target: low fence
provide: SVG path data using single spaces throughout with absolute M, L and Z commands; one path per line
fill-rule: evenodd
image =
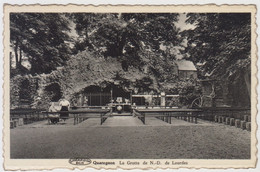
M 172 117 L 184 120 L 188 122 L 197 123 L 197 118 L 204 120 L 232 125 L 243 129 L 251 130 L 251 112 L 250 108 L 232 108 L 228 107 L 220 108 L 205 108 L 191 109 L 165 108 L 152 107 L 144 108 L 133 108 L 133 114 L 139 118 L 144 125 L 146 122 L 146 118 L 150 117 L 154 117 L 162 120 L 167 123 L 171 124 Z M 107 118 L 111 116 L 112 111 L 107 107 L 103 107 L 99 106 L 94 108 L 88 109 L 91 107 L 83 107 L 73 108 L 72 110 L 63 112 L 52 112 L 42 111 L 45 109 L 10 109 L 10 127 L 13 128 L 17 126 L 31 123 L 35 121 L 46 120 L 47 118 L 50 124 L 50 118 L 51 114 L 57 114 L 68 113 L 71 115 L 66 118 L 74 118 L 74 125 L 75 125 L 89 118 L 100 118 L 100 123 L 101 125 L 105 122 Z
M 251 131 L 251 109 L 249 108 L 236 108 L 222 107 L 220 108 L 201 108 L 202 112 L 200 113 L 198 117 L 201 119 L 219 123 L 222 123 L 226 125 L 234 126 L 238 128 L 245 129 L 249 131 Z
M 68 113 L 74 115 L 71 117 L 72 116 L 67 117 L 67 119 L 72 118 L 74 119 L 74 125 L 75 125 L 89 118 L 100 118 L 101 122 L 101 126 L 112 111 L 109 109 L 85 109 L 83 110 L 73 110 L 57 112 L 48 112 L 46 111 L 41 113 L 44 113 L 48 115 L 48 123 L 50 123 L 50 119 L 49 115 L 52 114 L 60 114 L 64 113 L 66 114 Z M 97 115 L 98 114 L 100 115 Z
M 171 124 L 171 119 L 172 117 L 179 118 L 183 119 L 189 121 L 187 122 L 197 123 L 197 119 L 200 111 L 202 110 L 196 109 L 176 109 L 172 108 L 174 109 L 134 109 L 133 111 L 136 116 L 145 124 L 145 118 L 151 117 L 155 117 L 164 121 L 170 124 Z
M 144 125 L 145 123 L 145 113 L 139 113 L 138 110 L 134 109 L 136 110 L 133 110 L 133 114 L 139 118 L 137 119 L 140 119 Z
M 79 109 L 107 109 L 110 107 L 106 106 L 73 106 L 70 108 L 74 110 Z
M 29 108 L 27 109 L 10 109 L 10 116 L 11 128 L 13 128 L 19 125 L 22 125 L 31 123 L 35 121 L 38 121 L 43 120 L 48 118 L 46 114 L 44 114 L 40 113 L 46 109 L 35 109 Z
M 101 121 L 101 125 L 106 121 L 108 117 L 110 117 L 112 113 L 112 108 L 109 112 L 105 113 L 101 113 L 100 115 Z
M 62 119 L 66 119 L 73 118 L 74 120 L 74 125 L 75 125 L 89 118 L 100 118 L 101 122 L 101 126 L 110 115 L 111 114 L 111 110 L 107 108 L 96 108 L 94 109 L 73 110 L 68 111 L 54 112 L 49 112 L 44 109 L 11 109 L 10 112 L 10 128 L 15 128 L 15 127 L 23 125 L 32 123 L 32 122 L 44 120 L 48 120 L 49 125 L 50 124 L 50 120 L 52 115 L 58 115 L 58 119 L 61 115 L 59 114 L 68 113 L 71 115 L 67 117 L 62 117 Z
M 215 116 L 227 117 L 237 119 L 244 120 L 245 116 L 247 116 L 247 118 L 251 118 L 251 109 L 249 108 L 238 108 L 222 107 L 210 108 L 212 107 L 208 108 L 199 108 L 201 111 L 200 115 L 199 113 L 199 118 L 206 120 L 213 121 L 215 121 Z
M 176 106 L 147 106 L 137 105 L 133 107 L 136 109 L 178 109 L 178 107 Z

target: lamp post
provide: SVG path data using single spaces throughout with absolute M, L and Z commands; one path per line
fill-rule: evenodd
M 132 92 L 133 90 L 131 88 L 130 99 L 130 103 L 132 106 Z

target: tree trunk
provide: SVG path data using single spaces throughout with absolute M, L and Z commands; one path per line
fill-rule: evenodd
M 15 48 L 14 47 L 15 55 L 15 59 L 16 69 L 19 67 L 18 60 L 19 62 L 18 57 L 18 39 L 16 39 Z
M 10 66 L 10 70 L 12 67 L 12 52 L 10 52 L 9 54 Z
M 117 47 L 118 47 L 117 51 L 117 55 L 120 56 L 123 54 L 123 50 L 126 43 L 126 33 L 124 32 L 123 31 L 122 36 L 120 39 L 118 36 L 118 42 Z
M 22 50 L 20 46 L 19 51 L 19 57 L 20 55 L 19 61 L 19 65 L 21 65 L 22 59 Z
M 244 79 L 246 84 L 249 97 L 250 99 L 251 97 L 251 89 L 250 76 L 250 72 L 247 71 L 249 70 L 247 70 L 244 75 Z

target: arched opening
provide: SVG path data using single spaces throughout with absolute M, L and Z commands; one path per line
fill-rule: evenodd
M 130 98 L 131 92 L 127 91 L 121 87 L 117 85 L 113 84 L 106 84 L 106 87 L 103 88 L 98 86 L 92 85 L 85 88 L 78 97 L 80 102 L 81 102 L 80 105 L 83 106 L 105 106 L 112 102 L 116 102 L 118 99 L 119 98 L 117 97 L 122 98 L 122 102 L 126 102 L 126 101 L 130 102 Z
M 31 104 L 33 100 L 32 97 L 32 87 L 29 80 L 28 79 L 24 79 L 20 84 L 19 96 L 20 104 L 20 105 L 24 106 L 23 105 L 27 106 Z
M 104 91 L 101 87 L 93 85 L 86 87 L 83 91 L 83 95 L 80 96 L 81 105 L 84 106 L 104 106 L 108 104 L 110 102 L 111 96 L 109 91 Z
M 122 97 L 124 99 L 130 99 L 130 93 L 131 92 L 127 91 L 118 85 L 112 84 L 109 85 L 103 89 L 106 91 L 111 91 L 113 100 L 116 101 L 117 97 Z
M 62 95 L 61 89 L 59 84 L 57 83 L 53 83 L 45 87 L 45 92 L 50 99 L 50 101 L 55 102 L 59 101 L 61 99 Z
M 30 83 L 28 79 L 26 79 L 22 81 L 20 85 L 20 89 L 21 88 L 19 92 L 19 96 L 20 100 L 30 100 L 31 97 L 30 92 L 31 92 L 30 89 Z

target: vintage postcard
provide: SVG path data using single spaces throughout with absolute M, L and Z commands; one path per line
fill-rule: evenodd
M 92 168 L 97 169 L 140 169 L 209 168 L 255 168 L 257 161 L 256 114 L 257 95 L 256 90 L 257 80 L 256 15 L 256 7 L 252 5 L 232 5 L 134 6 L 40 5 L 12 5 L 4 4 L 4 128 L 3 135 L 4 169 L 9 170 L 43 170 L 59 168 L 78 169 Z

